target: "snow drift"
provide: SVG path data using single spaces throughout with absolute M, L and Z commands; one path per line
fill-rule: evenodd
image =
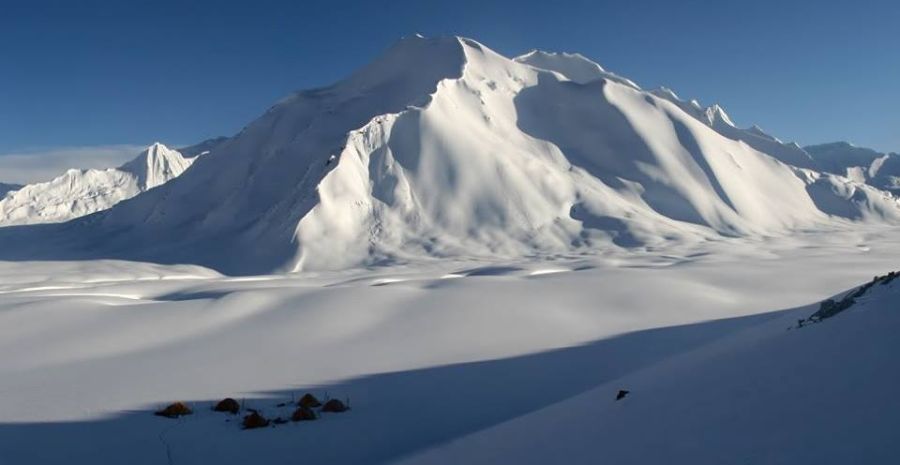
M 11 241 L 37 233 L 55 237 L 41 246 L 0 252 L 0 258 L 72 258 L 105 257 L 199 264 L 238 274 L 291 270 L 330 269 L 431 257 L 458 256 L 510 257 L 592 250 L 602 247 L 651 247 L 673 241 L 701 241 L 724 236 L 776 235 L 848 220 L 897 221 L 900 217 L 896 198 L 851 179 L 815 171 L 806 155 L 757 130 L 737 130 L 719 107 L 704 110 L 659 92 L 648 92 L 576 54 L 533 53 L 512 60 L 472 40 L 458 37 L 427 39 L 417 36 L 401 40 L 378 59 L 334 86 L 301 92 L 284 99 L 177 179 L 82 221 L 36 231 L 6 228 L 0 239 Z

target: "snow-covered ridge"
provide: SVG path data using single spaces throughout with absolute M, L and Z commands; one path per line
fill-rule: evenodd
M 865 183 L 896 194 L 900 194 L 900 154 L 894 153 L 883 153 L 870 149 L 856 146 L 848 142 L 837 142 L 810 146 L 804 148 L 815 160 L 820 170 L 850 178 L 858 182 Z
M 190 146 L 179 148 L 177 150 L 183 157 L 191 159 L 199 156 L 208 154 L 215 150 L 229 139 L 223 136 L 208 139 Z
M 630 80 L 606 71 L 603 67 L 578 53 L 557 53 L 534 50 L 512 60 L 542 69 L 558 72 L 567 79 L 580 84 L 584 84 L 599 79 L 608 79 L 639 90 L 639 86 Z
M 664 87 L 649 91 L 654 95 L 669 101 L 726 137 L 744 142 L 759 151 L 765 153 L 793 166 L 810 169 L 847 178 L 858 184 L 866 184 L 874 188 L 900 194 L 900 153 L 883 153 L 870 149 L 856 146 L 848 142 L 836 142 L 802 147 L 794 142 L 785 143 L 755 125 L 748 128 L 738 128 L 720 105 L 716 104 L 706 107 L 701 106 L 696 100 L 684 101 L 670 89 Z
M 808 154 L 796 143 L 785 143 L 773 136 L 765 132 L 759 127 L 755 125 L 745 129 L 737 127 L 726 112 L 718 103 L 704 108 L 695 100 L 686 101 L 681 99 L 671 89 L 663 88 L 651 90 L 652 94 L 674 104 L 687 114 L 691 115 L 725 137 L 743 142 L 757 150 L 790 165 L 802 168 L 816 169 L 815 163 Z
M 737 130 L 723 109 L 682 102 L 671 93 L 646 92 L 579 55 L 535 52 L 512 60 L 473 40 L 458 37 L 424 38 L 415 36 L 401 40 L 372 63 L 332 86 L 300 92 L 282 100 L 236 135 L 221 144 L 215 157 L 201 157 L 185 175 L 116 206 L 78 229 L 85 242 L 109 248 L 95 253 L 142 260 L 201 264 L 234 274 L 336 268 L 453 256 L 502 258 L 599 250 L 609 247 L 639 248 L 733 236 L 774 235 L 851 221 L 900 221 L 897 200 L 877 189 L 840 176 L 818 173 L 798 146 L 782 143 L 756 128 Z M 17 249 L 7 254 L 81 257 L 85 250 L 73 239 L 63 251 Z
M 158 186 L 182 174 L 193 162 L 193 158 L 188 158 L 160 143 L 154 143 L 132 160 L 117 168 L 80 170 L 72 169 L 49 181 L 22 186 L 0 198 L 0 226 L 62 222 L 107 209 L 121 201 Z

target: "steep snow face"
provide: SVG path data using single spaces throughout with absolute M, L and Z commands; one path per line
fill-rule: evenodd
M 850 178 L 896 194 L 900 194 L 900 154 L 894 153 L 881 153 L 874 150 L 855 146 L 846 141 L 805 147 L 815 160 L 821 171 L 832 173 Z
M 136 177 L 138 188 L 142 191 L 156 187 L 181 174 L 192 164 L 193 160 L 185 157 L 178 151 L 170 149 L 160 143 L 154 143 L 135 159 L 121 166 L 117 169 L 129 173 Z
M 898 220 L 896 202 L 886 199 L 873 208 L 880 193 L 840 178 L 819 189 L 820 177 L 784 163 L 784 157 L 764 153 L 743 138 L 784 146 L 758 130 L 737 131 L 721 107 L 704 108 L 645 91 L 578 55 L 533 53 L 512 61 L 474 41 L 455 37 L 434 39 L 412 37 L 400 41 L 377 60 L 334 86 L 292 94 L 198 162 L 183 176 L 117 206 L 78 229 L 86 244 L 104 244 L 90 253 L 108 257 L 200 264 L 237 274 L 292 270 L 327 269 L 446 256 L 512 257 L 594 250 L 606 247 L 650 247 L 673 241 L 693 242 L 726 236 L 778 234 L 833 222 L 835 216 L 868 221 Z M 80 257 L 87 253 L 75 240 L 63 255 Z M 53 257 L 61 254 L 44 247 L 38 255 Z M 17 249 L 5 253 L 31 256 L 34 252 Z
M 134 159 L 118 168 L 102 170 L 98 169 L 82 170 L 72 169 L 51 181 L 23 186 L 0 199 L 0 226 L 63 222 L 106 209 L 139 193 L 160 185 L 184 172 L 192 164 L 192 159 L 185 158 L 178 152 L 156 142 Z

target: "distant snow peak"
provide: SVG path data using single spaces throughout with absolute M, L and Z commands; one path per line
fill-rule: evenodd
M 70 169 L 60 176 L 49 181 L 21 186 L 0 199 L 0 226 L 62 222 L 107 209 L 120 202 L 147 190 L 159 186 L 180 175 L 193 163 L 194 158 L 185 158 L 178 151 L 170 149 L 162 143 L 156 142 L 140 153 L 137 157 L 117 168 L 80 170 Z
M 186 158 L 179 152 L 169 148 L 161 143 L 157 142 L 151 145 L 133 160 L 123 165 L 118 169 L 131 173 L 137 177 L 139 187 L 141 191 L 147 190 L 158 186 L 179 175 L 189 167 L 193 160 Z
M 730 118 L 723 108 L 718 104 L 714 104 L 705 110 L 706 117 L 710 125 L 715 125 L 721 123 L 725 124 L 732 127 L 735 127 L 735 125 Z
M 875 150 L 856 146 L 849 142 L 842 141 L 831 143 L 808 146 L 804 148 L 815 160 L 820 170 L 838 175 L 845 176 L 887 191 L 900 196 L 900 154 L 892 153 L 882 153 Z

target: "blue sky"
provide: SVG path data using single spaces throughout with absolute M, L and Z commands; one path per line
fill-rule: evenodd
M 882 150 L 900 151 L 900 43 L 898 2 L 680 1 L 451 1 L 254 1 L 234 6 L 232 2 L 46 1 L 0 0 L 0 154 L 35 153 L 52 148 L 144 144 L 157 140 L 173 144 L 187 144 L 212 136 L 233 134 L 278 99 L 295 90 L 328 84 L 366 63 L 401 36 L 419 32 L 429 36 L 448 34 L 467 35 L 510 57 L 536 48 L 554 51 L 577 51 L 648 88 L 666 84 L 683 97 L 723 105 L 739 125 L 757 124 L 777 136 L 805 144 L 843 139 Z

